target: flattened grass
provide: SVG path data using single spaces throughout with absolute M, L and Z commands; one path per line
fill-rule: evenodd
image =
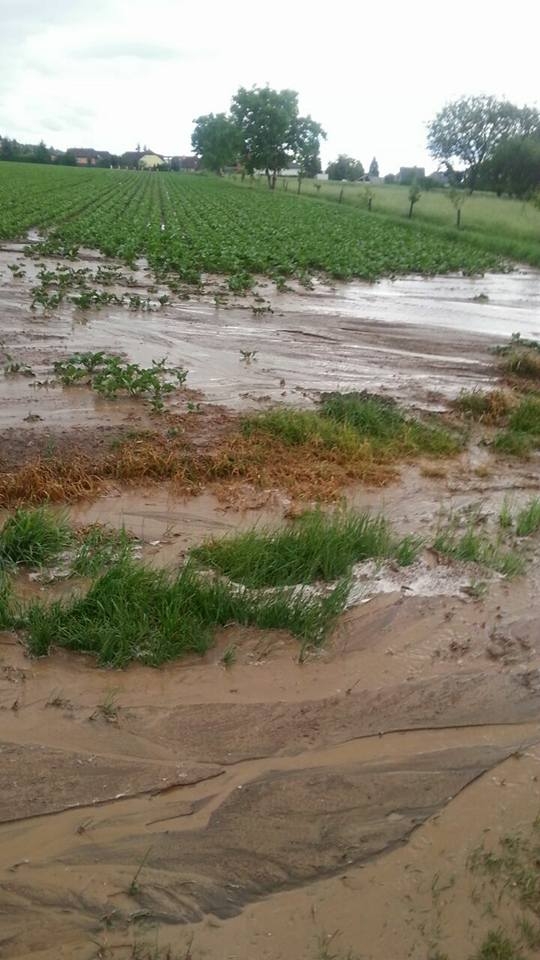
M 304 513 L 292 526 L 279 530 L 256 529 L 233 537 L 211 540 L 192 550 L 193 559 L 250 588 L 273 587 L 335 580 L 347 574 L 354 563 L 371 558 L 393 558 L 405 566 L 414 560 L 421 545 L 420 538 L 396 539 L 384 517 L 349 511 L 337 511 L 327 515 L 319 510 Z
M 278 628 L 287 629 L 301 641 L 302 647 L 321 643 L 346 602 L 348 583 L 343 579 L 328 596 L 321 597 L 286 589 L 268 594 L 255 594 L 237 590 L 221 581 L 201 577 L 189 563 L 173 578 L 127 558 L 113 566 L 95 581 L 85 597 L 66 601 L 57 601 L 47 606 L 36 602 L 27 609 L 24 618 L 28 649 L 34 655 L 46 655 L 53 645 L 95 655 L 100 663 L 120 667 L 133 660 L 155 666 L 186 653 L 204 654 L 212 644 L 215 627 L 233 623 L 255 626 L 266 629 Z

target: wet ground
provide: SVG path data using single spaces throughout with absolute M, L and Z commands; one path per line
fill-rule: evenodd
M 103 670 L 87 658 L 59 652 L 41 660 L 29 660 L 14 634 L 0 634 L 0 957 L 39 960 L 133 956 L 133 944 L 172 945 L 174 960 L 326 960 L 351 956 L 369 960 L 428 960 L 439 951 L 453 960 L 467 960 L 489 929 L 514 922 L 512 901 L 497 901 L 471 875 L 467 858 L 484 840 L 533 821 L 539 807 L 540 738 L 540 548 L 537 536 L 527 547 L 528 574 L 511 582 L 467 565 L 448 564 L 428 550 L 409 571 L 358 569 L 356 595 L 324 649 L 299 664 L 297 643 L 284 633 L 226 627 L 208 655 L 151 669 Z M 48 317 L 29 309 L 32 263 L 13 248 L 1 253 L 0 309 L 3 348 L 46 380 L 54 359 L 84 348 L 118 350 L 140 363 L 165 355 L 190 369 L 188 384 L 205 392 L 202 401 L 247 408 L 273 401 L 308 403 L 319 389 L 368 387 L 431 409 L 466 386 L 495 382 L 489 345 L 514 331 L 539 336 L 540 279 L 526 272 L 475 279 L 405 280 L 271 295 L 273 313 L 253 314 L 250 298 L 216 308 L 210 296 L 145 313 L 106 309 L 81 316 L 69 306 Z M 403 533 L 433 530 L 441 511 L 477 503 L 492 523 L 506 496 L 517 506 L 540 489 L 537 459 L 514 466 L 492 460 L 488 451 L 475 445 L 430 477 L 421 465 L 402 468 L 400 480 L 383 490 L 347 490 L 349 503 L 383 511 Z M 143 541 L 143 557 L 159 565 L 177 564 L 190 546 L 208 536 L 260 524 L 282 524 L 290 503 L 276 490 L 254 509 L 227 510 L 209 493 L 185 501 L 160 485 L 146 490 L 114 488 L 98 500 L 71 508 L 74 521 L 124 525 Z M 149 418 L 139 403 L 99 401 L 84 388 L 32 387 L 24 377 L 0 377 L 0 428 L 28 432 L 99 431 L 145 425 Z M 51 588 L 20 580 L 18 590 L 46 595 Z M 27 278 L 13 278 L 6 263 L 24 263 Z M 222 653 L 233 644 L 237 655 L 233 666 L 225 667 Z M 258 351 L 251 362 L 241 361 L 240 349 Z

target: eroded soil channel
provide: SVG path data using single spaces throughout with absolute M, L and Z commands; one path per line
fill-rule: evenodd
M 163 957 L 222 960 L 325 960 L 350 957 L 374 960 L 468 960 L 493 928 L 512 927 L 516 904 L 484 887 L 470 871 L 471 856 L 482 844 L 533 822 L 538 812 L 540 747 L 540 549 L 538 535 L 526 539 L 524 572 L 512 579 L 461 560 L 445 560 L 430 544 L 443 512 L 476 510 L 494 530 L 505 504 L 516 510 L 540 491 L 538 453 L 525 460 L 497 459 L 472 425 L 467 445 L 457 456 L 432 463 L 404 461 L 386 486 L 350 484 L 341 494 L 353 509 L 383 511 L 401 535 L 425 534 L 426 547 L 410 567 L 369 564 L 358 568 L 349 603 L 324 644 L 300 661 L 298 641 L 285 631 L 225 625 L 208 652 L 152 668 L 134 664 L 121 671 L 98 667 L 92 658 L 60 649 L 41 659 L 28 658 L 21 633 L 0 631 L 0 957 L 12 958 Z M 50 447 L 62 451 L 104 449 L 131 432 L 156 429 L 157 418 L 140 400 L 109 400 L 80 385 L 67 388 L 52 382 L 54 361 L 81 351 L 110 351 L 147 366 L 164 356 L 189 370 L 185 391 L 171 396 L 166 416 L 202 450 L 228 429 L 235 412 L 288 404 L 310 409 L 322 391 L 368 389 L 420 410 L 443 411 L 462 388 L 493 388 L 498 376 L 489 348 L 518 331 L 529 339 L 540 336 L 540 279 L 531 271 L 479 278 L 418 279 L 278 293 L 261 280 L 257 301 L 233 296 L 224 302 L 215 279 L 194 299 L 154 300 L 162 294 L 143 264 L 125 273 L 149 308 L 82 310 L 66 302 L 51 311 L 30 308 L 37 265 L 12 243 L 0 251 L 1 347 L 24 371 L 0 377 L 0 466 L 13 471 Z M 186 498 L 167 483 L 133 484 L 111 481 L 94 497 L 69 504 L 71 522 L 82 527 L 98 522 L 137 536 L 140 556 L 155 568 L 179 566 L 190 549 L 206 539 L 261 525 L 284 527 L 301 505 L 285 489 L 255 489 L 246 482 L 230 501 L 211 487 Z M 16 575 L 16 594 L 25 599 L 70 595 L 72 581 L 45 583 L 23 571 Z M 76 267 L 108 263 L 91 252 Z M 59 261 L 43 258 L 46 269 L 57 269 Z

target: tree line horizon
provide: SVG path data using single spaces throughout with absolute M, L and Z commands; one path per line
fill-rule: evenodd
M 481 189 L 526 199 L 537 198 L 540 191 L 540 111 L 535 107 L 519 107 L 507 100 L 485 95 L 471 95 L 446 103 L 427 125 L 427 147 L 452 188 L 465 188 L 469 193 Z M 280 172 L 294 165 L 299 178 L 316 176 L 322 169 L 320 158 L 321 141 L 327 139 L 323 127 L 309 115 L 301 117 L 298 106 L 298 94 L 295 90 L 255 86 L 251 88 L 240 87 L 232 99 L 229 112 L 202 115 L 195 119 L 191 141 L 193 150 L 203 168 L 219 175 L 227 168 L 233 167 L 250 176 L 259 173 L 265 174 L 269 189 L 274 190 Z M 6 137 L 0 137 L 0 159 L 51 163 L 51 152 L 42 141 L 37 147 L 27 148 Z M 356 181 L 366 178 L 365 168 L 360 160 L 342 154 L 325 169 L 330 179 Z M 370 179 L 379 178 L 379 164 L 374 156 L 366 174 Z M 66 150 L 54 162 L 74 163 Z M 388 174 L 385 182 L 392 182 L 393 176 Z

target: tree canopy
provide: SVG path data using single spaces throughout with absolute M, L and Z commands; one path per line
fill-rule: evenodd
M 379 178 L 379 167 L 377 159 L 374 156 L 370 164 L 368 173 L 370 177 L 375 178 Z
M 342 180 L 357 181 L 361 179 L 365 174 L 363 166 L 361 162 L 350 157 L 344 154 L 340 154 L 336 160 L 328 165 L 327 172 L 330 180 Z
M 220 173 L 224 166 L 240 161 L 248 173 L 252 174 L 257 170 L 265 171 L 270 188 L 274 188 L 278 172 L 296 162 L 300 176 L 314 176 L 321 169 L 319 156 L 321 139 L 327 137 L 321 125 L 308 116 L 300 116 L 298 110 L 298 93 L 288 89 L 278 91 L 267 86 L 239 89 L 232 100 L 230 114 L 209 114 L 197 118 L 192 136 L 192 146 L 206 168 Z
M 433 156 L 444 163 L 451 172 L 456 160 L 465 165 L 467 170 L 467 184 L 472 191 L 475 187 L 482 164 L 491 158 L 499 143 L 505 139 L 517 136 L 527 136 L 540 129 L 540 115 L 536 109 L 525 106 L 521 108 L 505 100 L 498 100 L 492 96 L 468 96 L 446 104 L 428 126 L 428 147 Z
M 515 137 L 501 141 L 482 171 L 482 185 L 494 190 L 500 195 L 504 193 L 521 198 L 530 198 L 540 187 L 540 136 L 532 137 Z
M 322 127 L 310 117 L 300 117 L 298 111 L 298 94 L 291 89 L 275 90 L 267 86 L 239 89 L 233 98 L 231 108 L 231 118 L 239 132 L 242 143 L 242 158 L 248 172 L 253 173 L 256 169 L 265 170 L 269 186 L 273 188 L 279 171 L 296 161 L 302 173 L 311 172 L 316 165 L 320 146 L 320 139 L 326 137 Z
M 211 113 L 194 119 L 195 126 L 192 136 L 192 146 L 195 154 L 201 158 L 203 167 L 217 173 L 221 174 L 224 167 L 237 161 L 241 148 L 241 141 L 238 129 L 231 119 L 223 113 L 215 114 Z

